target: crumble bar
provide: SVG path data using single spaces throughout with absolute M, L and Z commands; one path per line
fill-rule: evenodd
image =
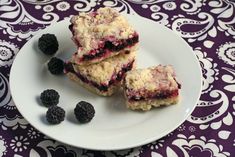
M 127 102 L 126 100 L 127 107 L 133 110 L 139 109 L 146 110 L 150 110 L 152 106 L 157 107 L 161 105 L 165 105 L 176 104 L 179 100 L 179 90 L 181 86 L 176 80 L 176 76 L 172 66 L 168 65 L 164 66 L 163 65 L 159 65 L 157 66 L 144 69 L 138 69 L 127 72 L 123 82 L 124 82 L 124 94 L 127 100 Z
M 136 52 L 134 51 L 125 51 L 125 54 L 122 53 L 114 57 L 109 58 L 98 63 L 87 65 L 79 65 L 75 63 L 71 62 L 66 63 L 65 66 L 65 72 L 71 80 L 72 80 L 80 84 L 89 90 L 100 95 L 105 96 L 109 96 L 113 94 L 120 86 L 122 80 L 127 71 L 131 70 L 134 66 L 135 64 L 135 60 Z
M 120 14 L 115 10 L 111 8 L 106 7 L 98 9 L 96 12 L 86 13 L 80 13 L 79 15 L 73 16 L 70 21 L 72 23 L 69 27 L 73 35 L 72 39 L 78 47 L 78 51 L 73 55 L 73 59 L 75 63 L 81 65 L 88 64 L 92 64 L 113 56 L 119 54 L 122 50 L 130 48 L 138 44 L 139 40 L 139 37 L 137 33 L 134 29 L 128 22 L 126 18 Z

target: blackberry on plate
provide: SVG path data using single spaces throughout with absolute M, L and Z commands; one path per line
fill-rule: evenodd
M 39 48 L 44 54 L 49 55 L 55 54 L 58 49 L 59 45 L 56 37 L 54 34 L 52 34 L 46 33 L 48 34 L 44 34 L 39 38 L 38 42 L 38 46 Z
M 59 98 L 60 96 L 58 92 L 53 89 L 46 89 L 48 90 L 44 90 L 41 94 L 40 97 L 41 101 L 43 104 L 44 105 L 47 107 L 57 105 L 59 102 Z
M 74 113 L 77 119 L 80 123 L 86 123 L 91 121 L 95 114 L 95 111 L 93 106 L 89 103 L 84 101 L 80 101 L 76 106 L 74 110 Z
M 62 122 L 62 120 L 63 122 L 65 117 L 65 113 L 64 109 L 58 106 L 53 106 L 49 107 L 46 113 L 46 118 L 49 123 L 54 124 L 58 124 Z
M 55 57 L 51 58 L 52 59 L 48 62 L 47 66 L 48 64 L 48 69 L 52 74 L 57 75 L 63 73 L 64 68 L 64 64 L 63 60 L 62 60 L 58 58 Z

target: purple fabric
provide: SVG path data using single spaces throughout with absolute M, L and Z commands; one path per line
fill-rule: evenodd
M 166 0 L 81 0 L 72 1 L 52 0 L 33 1 L 35 0 L 1 0 L 0 3 L 0 114 L 0 156 L 9 157 L 13 157 L 28 156 L 32 157 L 39 156 L 43 157 L 50 156 L 56 157 L 65 156 L 69 157 L 82 156 L 152 156 L 156 157 L 175 156 L 225 157 L 230 156 L 235 156 L 235 126 L 233 121 L 235 113 L 235 72 L 234 68 L 235 64 L 235 3 L 228 0 L 213 0 L 209 1 L 201 0 L 186 0 L 182 1 Z M 116 8 L 121 12 L 131 13 L 136 13 L 141 16 L 151 19 L 171 29 L 185 39 L 193 49 L 199 60 L 203 71 L 203 88 L 200 100 L 191 116 L 181 125 L 176 130 L 159 140 L 140 147 L 119 151 L 94 151 L 75 148 L 57 142 L 47 137 L 33 128 L 20 114 L 17 110 L 11 98 L 8 81 L 10 68 L 15 56 L 21 47 L 37 32 L 54 22 L 62 20 L 66 17 L 83 11 L 88 12 L 103 6 L 108 6 Z

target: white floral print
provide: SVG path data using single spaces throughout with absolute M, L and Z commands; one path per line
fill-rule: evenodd
M 69 9 L 70 8 L 70 4 L 67 2 L 61 2 L 57 4 L 56 7 L 59 11 L 65 11 Z
M 176 5 L 175 2 L 168 2 L 163 4 L 163 8 L 166 10 L 172 10 L 176 9 Z
M 31 127 L 28 131 L 27 135 L 28 133 L 28 135 L 31 139 L 35 139 L 39 137 L 40 135 L 38 132 L 38 131 Z
M 15 152 L 22 152 L 22 151 L 27 149 L 27 147 L 29 144 L 28 139 L 23 137 L 24 136 L 15 136 L 15 138 L 11 140 L 10 146 L 14 151 Z
M 52 12 L 54 9 L 55 8 L 51 5 L 47 5 L 43 7 L 43 10 L 46 12 Z

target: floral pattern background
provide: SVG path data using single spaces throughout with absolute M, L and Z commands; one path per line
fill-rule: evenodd
M 172 0 L 73 0 L 69 1 L 57 0 L 0 0 L 0 97 L 0 156 L 7 157 L 40 157 L 49 156 L 56 157 L 60 156 L 77 157 L 109 156 L 113 157 L 126 156 L 145 156 L 162 157 L 166 156 L 183 157 L 195 156 L 212 157 L 222 157 L 235 156 L 235 127 L 234 123 L 235 111 L 235 69 L 235 2 L 230 0 L 184 0 L 180 1 Z M 80 12 L 89 12 L 103 6 L 107 6 L 115 8 L 119 11 L 131 14 L 136 14 L 150 19 L 171 29 L 188 42 L 197 56 L 201 66 L 203 74 L 203 85 L 201 98 L 194 111 L 183 124 L 174 131 L 161 139 L 140 147 L 118 151 L 94 151 L 75 148 L 62 144 L 47 137 L 32 127 L 20 114 L 17 110 L 12 100 L 9 88 L 9 73 L 12 63 L 20 48 L 36 33 L 42 29 L 53 23 L 64 19 Z

